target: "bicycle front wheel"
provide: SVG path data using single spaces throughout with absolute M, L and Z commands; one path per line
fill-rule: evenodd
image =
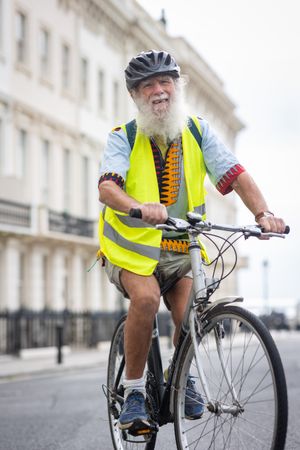
M 124 331 L 126 316 L 124 316 L 118 323 L 112 338 L 108 362 L 107 379 L 107 395 L 108 415 L 113 447 L 116 450 L 132 450 L 136 449 L 141 450 L 151 450 L 155 448 L 156 434 L 136 437 L 130 435 L 125 431 L 120 429 L 118 425 L 118 420 L 123 403 L 124 391 L 122 383 L 125 372 L 124 338 Z
M 196 367 L 195 352 L 191 339 L 187 340 L 179 365 L 178 375 L 176 381 L 175 408 L 175 435 L 178 449 L 190 449 L 271 450 L 279 450 L 284 449 L 287 427 L 288 408 L 285 376 L 279 353 L 269 332 L 262 322 L 250 312 L 233 305 L 215 307 L 206 316 L 199 336 L 197 349 L 210 395 L 210 399 L 207 398 Z M 202 418 L 192 421 L 185 418 L 185 400 L 187 379 L 190 375 L 194 377 L 195 389 L 201 394 L 206 407 Z

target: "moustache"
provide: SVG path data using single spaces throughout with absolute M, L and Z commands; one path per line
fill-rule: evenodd
M 153 104 L 154 102 L 154 104 L 158 103 L 162 101 L 169 100 L 169 95 L 165 94 L 160 94 L 162 95 L 154 95 L 150 97 L 149 102 Z

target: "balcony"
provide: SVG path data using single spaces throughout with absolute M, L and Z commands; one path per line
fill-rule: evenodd
M 0 224 L 13 226 L 31 228 L 31 208 L 29 205 L 25 205 L 20 203 L 9 201 L 0 199 Z
M 90 220 L 83 219 L 72 216 L 67 213 L 62 213 L 56 212 L 49 210 L 49 219 L 48 223 L 49 231 L 51 231 L 81 236 L 93 238 L 94 236 L 94 222 Z
M 94 238 L 95 221 L 91 220 L 75 217 L 67 213 L 63 213 L 50 210 L 42 206 L 38 207 L 27 205 L 12 201 L 0 199 L 0 231 L 19 233 L 19 232 L 34 235 L 46 235 L 54 233 L 59 233 L 81 237 Z

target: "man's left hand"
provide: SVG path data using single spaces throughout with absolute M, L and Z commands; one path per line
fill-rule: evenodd
M 284 220 L 281 218 L 279 218 L 270 214 L 271 215 L 261 217 L 258 221 L 258 225 L 262 227 L 265 232 L 284 233 L 286 226 Z

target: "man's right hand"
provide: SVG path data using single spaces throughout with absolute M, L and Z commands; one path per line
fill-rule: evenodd
M 165 223 L 168 217 L 167 208 L 163 205 L 159 203 L 152 203 L 148 202 L 150 203 L 144 203 L 138 206 L 142 213 L 142 220 L 152 225 L 161 224 L 161 223 Z

